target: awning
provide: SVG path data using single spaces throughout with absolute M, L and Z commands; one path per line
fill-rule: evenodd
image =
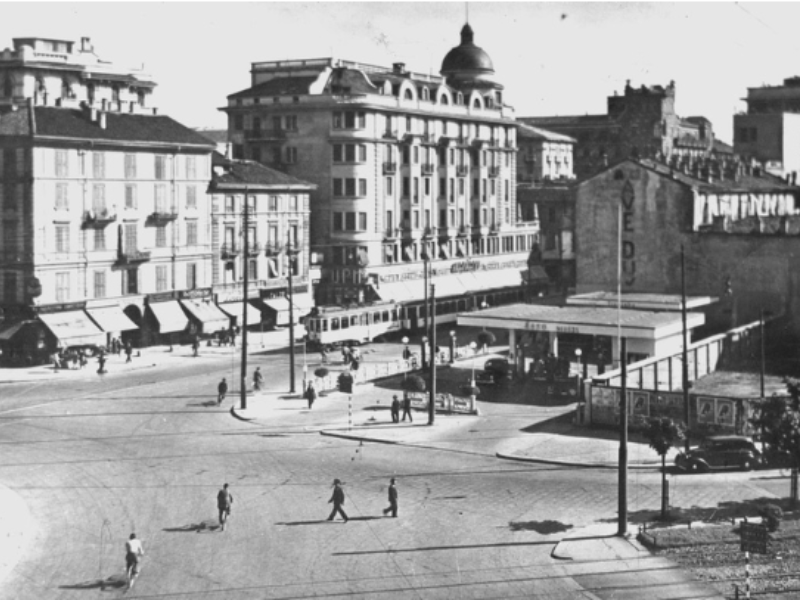
M 499 269 L 497 270 L 480 271 L 471 273 L 463 273 L 458 276 L 466 291 L 471 292 L 489 290 L 500 290 L 506 288 L 519 288 L 523 282 L 520 269 Z
M 295 309 L 303 316 L 309 313 L 314 307 L 314 303 L 313 299 L 309 293 L 303 293 L 299 294 L 293 294 L 292 299 Z
M 169 301 L 153 303 L 147 304 L 159 323 L 159 332 L 163 334 L 165 333 L 180 332 L 184 331 L 189 323 L 188 318 L 177 301 L 173 300 Z
M 221 310 L 228 315 L 237 319 L 237 325 L 241 327 L 244 321 L 243 315 L 245 309 L 247 312 L 247 318 L 248 326 L 261 324 L 261 312 L 247 301 L 244 305 L 242 301 L 236 301 L 234 302 L 229 302 L 221 303 L 218 305 Z
M 437 298 L 442 298 L 454 296 L 459 296 L 463 295 L 469 291 L 460 280 L 459 276 L 453 275 L 441 277 L 435 278 L 432 283 L 435 284 L 435 293 Z
M 0 340 L 5 341 L 11 340 L 24 326 L 27 322 L 21 322 L 16 324 L 9 326 L 4 329 L 0 330 Z
M 105 332 L 117 333 L 124 331 L 138 329 L 138 326 L 128 318 L 126 314 L 117 306 L 112 307 L 94 308 L 89 308 L 85 309 L 93 321 Z
M 58 313 L 42 313 L 37 316 L 63 345 L 90 344 L 104 345 L 107 336 L 90 319 L 84 311 L 66 311 Z
M 278 297 L 276 298 L 264 299 L 260 300 L 268 307 L 277 312 L 286 311 L 288 312 L 289 308 L 289 302 L 287 298 L 283 297 Z
M 198 322 L 199 320 L 201 327 L 201 333 L 207 335 L 215 333 L 222 330 L 227 330 L 231 327 L 229 317 L 211 302 L 196 300 L 181 300 L 181 303 Z

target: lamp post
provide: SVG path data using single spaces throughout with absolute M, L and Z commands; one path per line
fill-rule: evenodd
M 426 348 L 428 341 L 428 337 L 424 335 L 421 339 L 421 361 L 423 370 L 427 364 L 426 356 L 427 356 Z
M 303 350 L 304 348 L 303 357 L 303 392 L 307 389 L 308 372 L 307 363 L 307 343 L 305 339 L 303 341 Z
M 431 343 L 430 348 L 430 385 L 429 410 L 429 419 L 428 424 L 433 426 L 435 415 L 436 381 L 436 334 L 435 311 L 435 284 L 430 284 L 430 313 L 431 317 L 430 326 Z
M 475 411 L 476 396 L 475 395 L 476 384 L 475 377 L 475 357 L 477 349 L 477 345 L 474 341 L 469 344 L 472 351 L 472 376 L 470 384 L 471 385 L 470 394 L 470 411 L 474 413 Z
M 582 378 L 582 348 L 576 348 L 575 353 L 578 362 L 577 381 L 578 418 L 578 423 L 583 424 L 583 408 L 584 410 L 582 399 L 583 399 Z
M 408 345 L 410 341 L 408 337 L 404 336 L 401 341 L 404 345 L 403 355 L 403 359 L 407 362 L 410 358 L 410 351 Z M 407 367 L 404 371 L 404 380 L 406 379 L 407 373 Z M 408 364 L 405 365 L 408 367 Z
M 450 343 L 450 362 L 452 365 L 455 361 L 455 357 L 457 341 L 456 331 L 452 329 L 449 333 L 451 338 Z

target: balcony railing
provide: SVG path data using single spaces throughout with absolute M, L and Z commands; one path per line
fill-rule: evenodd
M 421 171 L 423 175 L 431 175 L 434 173 L 435 167 L 432 163 L 423 163 L 421 166 Z
M 280 255 L 283 249 L 282 245 L 275 243 L 268 243 L 264 245 L 265 256 L 276 256 Z
M 112 214 L 106 209 L 104 209 L 100 211 L 89 210 L 85 212 L 83 218 L 83 226 L 86 228 L 103 228 L 117 220 L 117 214 Z
M 170 209 L 167 211 L 161 210 L 157 210 L 152 213 L 148 216 L 148 221 L 151 223 L 162 224 L 174 221 L 178 218 L 178 213 L 174 209 Z
M 464 165 L 458 165 L 456 168 L 456 175 L 460 177 L 464 177 L 468 175 L 469 171 L 469 167 L 468 167 Z
M 248 246 L 248 256 L 252 257 L 257 255 L 261 253 L 262 247 L 259 242 L 251 242 Z
M 397 163 L 395 162 L 384 162 L 383 165 L 383 174 L 392 174 L 396 173 L 397 167 Z
M 254 129 L 254 130 L 245 130 L 245 138 L 249 140 L 284 140 L 286 137 L 286 129 Z
M 465 237 L 470 235 L 471 233 L 471 226 L 467 225 L 462 225 L 458 227 L 458 230 L 457 235 L 461 237 Z
M 149 261 L 151 257 L 151 252 L 149 251 L 134 250 L 128 249 L 120 249 L 118 252 L 118 264 L 129 264 Z
M 427 238 L 431 238 L 436 236 L 436 228 L 434 227 L 424 227 L 422 233 L 423 233 L 423 237 Z
M 489 177 L 496 178 L 499 176 L 500 172 L 500 167 L 498 166 L 493 166 L 489 167 Z
M 237 257 L 239 253 L 239 249 L 234 245 L 225 244 L 221 246 L 220 252 L 222 259 L 231 259 Z

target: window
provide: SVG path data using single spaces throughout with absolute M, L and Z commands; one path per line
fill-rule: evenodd
M 92 209 L 97 216 L 104 215 L 106 211 L 105 192 L 105 184 L 94 184 L 92 187 Z
M 298 211 L 298 196 L 294 195 L 291 195 L 289 201 L 289 210 L 294 212 Z
M 186 209 L 197 209 L 197 193 L 196 186 L 192 185 L 188 185 L 186 188 Z
M 366 117 L 364 112 L 349 111 L 339 112 L 338 111 L 333 113 L 333 129 L 363 129 L 365 126 Z
M 390 176 L 385 178 L 385 193 L 387 197 L 392 197 L 393 195 L 393 177 Z
M 413 179 L 413 202 L 415 203 L 419 203 L 419 178 L 415 177 Z
M 195 289 L 197 286 L 197 263 L 188 263 L 186 269 L 186 285 L 187 289 Z
M 166 198 L 166 186 L 163 184 L 155 184 L 155 212 L 160 213 L 168 213 Z
M 295 164 L 297 161 L 297 147 L 287 147 L 285 154 L 285 160 L 286 164 Z
M 93 175 L 95 179 L 105 179 L 105 154 L 102 152 L 93 152 Z
M 431 178 L 426 177 L 423 181 L 424 183 L 424 190 L 425 196 L 430 196 L 431 192 Z
M 248 259 L 248 273 L 250 281 L 256 281 L 258 278 L 258 270 L 257 266 L 258 262 L 256 259 Z
M 124 225 L 123 249 L 123 253 L 127 254 L 135 252 L 138 248 L 137 239 L 137 225 L 134 223 L 129 223 Z
M 8 303 L 13 303 L 16 301 L 17 287 L 16 272 L 5 272 L 4 275 L 3 287 L 4 293 L 4 301 Z
M 418 210 L 414 210 L 416 211 L 413 211 L 413 225 L 414 229 L 419 229 L 420 227 L 420 215 Z
M 419 147 L 414 145 L 413 150 L 413 163 L 418 165 L 419 161 Z
M 137 209 L 137 189 L 135 184 L 126 184 L 125 187 L 125 209 Z
M 3 239 L 2 241 L 4 252 L 13 252 L 17 250 L 17 225 L 16 221 L 5 221 L 3 224 Z
M 70 272 L 56 272 L 56 302 L 65 302 L 69 300 L 70 296 Z
M 155 244 L 157 248 L 162 248 L 167 246 L 167 234 L 166 225 L 160 225 L 156 227 L 156 240 Z
M 125 295 L 138 294 L 138 269 L 127 269 L 122 271 L 121 270 L 122 282 L 122 294 Z
M 103 228 L 94 229 L 94 250 L 105 250 L 106 246 L 105 229 Z
M 338 163 L 343 162 L 344 152 L 344 144 L 333 144 L 333 162 Z
M 186 222 L 186 246 L 196 246 L 198 242 L 198 225 L 197 221 L 192 220 Z
M 345 215 L 345 229 L 348 231 L 355 231 L 356 227 L 356 213 L 352 212 L 346 212 Z
M 279 209 L 279 200 L 278 196 L 270 196 L 268 202 L 268 210 L 271 212 L 277 212 Z
M 65 253 L 70 251 L 69 244 L 69 225 L 55 225 L 56 241 L 56 252 Z
M 186 178 L 190 180 L 196 179 L 196 157 L 192 156 L 186 156 Z
M 155 163 L 155 179 L 160 180 L 164 180 L 167 178 L 166 167 L 166 156 L 158 155 L 154 157 Z
M 68 177 L 68 154 L 66 150 L 55 150 L 55 169 L 57 177 Z
M 225 196 L 225 206 L 224 213 L 235 213 L 235 196 Z
M 389 209 L 386 214 L 386 226 L 387 230 L 391 230 L 394 228 L 393 225 L 393 212 Z
M 285 118 L 285 126 L 286 130 L 297 131 L 297 115 L 287 115 Z
M 408 177 L 403 177 L 402 180 L 402 194 L 403 198 L 408 198 L 410 195 L 410 178 Z
M 68 184 L 64 183 L 56 183 L 56 189 L 55 210 L 68 210 Z
M 168 278 L 168 269 L 166 265 L 156 265 L 156 291 L 160 292 L 169 290 L 167 276 Z
M 133 154 L 125 154 L 124 159 L 125 179 L 136 179 L 137 175 L 137 155 Z
M 5 177 L 8 178 L 14 177 L 17 173 L 16 159 L 16 155 L 13 149 L 4 149 L 3 154 L 3 172 Z
M 333 231 L 344 231 L 344 223 L 343 221 L 345 213 L 339 212 L 333 212 Z
M 359 181 L 359 195 L 362 196 L 366 196 L 367 194 L 367 180 L 362 178 L 362 179 L 357 180 Z
M 234 115 L 233 120 L 233 129 L 239 131 L 244 130 L 243 115 Z
M 93 276 L 93 288 L 94 298 L 102 298 L 106 297 L 106 275 L 105 271 L 94 271 Z

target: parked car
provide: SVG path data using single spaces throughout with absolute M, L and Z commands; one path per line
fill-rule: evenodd
M 675 459 L 676 466 L 682 470 L 694 472 L 703 472 L 718 469 L 739 469 L 750 470 L 762 464 L 762 456 L 751 439 L 744 436 L 724 435 L 722 436 L 712 436 L 705 439 L 699 447 L 690 449 L 688 453 L 679 453 Z

